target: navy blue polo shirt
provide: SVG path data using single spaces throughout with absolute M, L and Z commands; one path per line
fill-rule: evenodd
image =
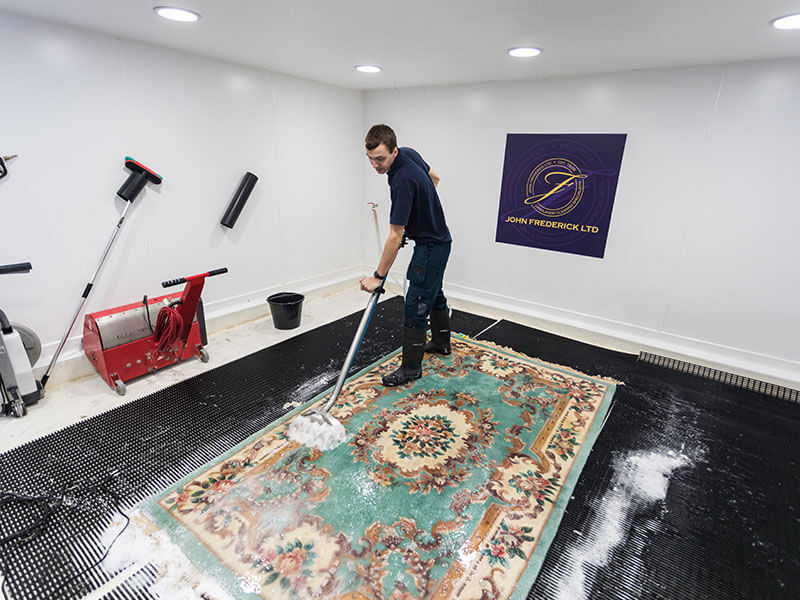
M 407 237 L 419 243 L 438 242 L 448 242 L 452 241 L 438 194 L 429 174 L 430 167 L 414 149 L 407 147 L 398 148 L 398 153 L 387 173 L 391 199 L 390 224 L 404 226 Z

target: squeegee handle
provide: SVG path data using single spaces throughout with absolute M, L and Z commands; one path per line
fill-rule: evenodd
M 26 262 L 24 263 L 20 263 L 4 265 L 0 265 L 0 275 L 4 274 L 8 274 L 21 272 L 28 273 L 32 268 L 31 262 Z
M 223 268 L 215 269 L 208 272 L 192 276 L 179 278 L 162 282 L 162 287 L 166 288 L 169 287 L 185 283 L 189 280 L 203 278 L 217 275 L 227 273 L 228 269 L 224 266 Z
M 385 291 L 383 286 L 388 276 L 388 271 L 382 280 L 380 286 L 373 291 L 367 306 L 364 312 L 356 334 L 352 342 L 344 363 L 337 380 L 334 390 L 321 411 L 327 413 L 336 401 L 343 387 L 346 378 L 353 361 L 362 341 L 380 296 Z
M 125 207 L 105 248 L 98 264 L 91 278 L 84 289 L 77 308 L 68 327 L 57 348 L 41 380 L 43 390 L 49 378 L 50 374 L 56 363 L 60 354 L 66 343 L 69 335 L 82 309 L 98 275 L 103 265 L 109 254 L 115 240 L 125 220 L 127 212 L 131 205 L 131 202 L 127 202 Z
M 381 279 L 381 283 L 372 293 L 366 314 L 366 323 L 364 323 L 363 328 L 360 328 L 357 334 L 358 341 L 353 352 L 353 355 L 348 362 L 351 364 L 360 347 L 360 345 L 363 340 L 366 330 L 367 329 L 380 295 L 385 292 L 384 285 L 388 276 L 388 271 L 387 275 Z M 350 364 L 347 365 L 349 371 Z M 364 317 L 362 317 L 363 322 Z

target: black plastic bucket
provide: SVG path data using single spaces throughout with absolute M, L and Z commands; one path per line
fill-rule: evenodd
M 292 329 L 299 326 L 301 319 L 302 305 L 304 298 L 303 294 L 288 292 L 282 292 L 271 295 L 267 298 L 274 325 L 276 329 Z

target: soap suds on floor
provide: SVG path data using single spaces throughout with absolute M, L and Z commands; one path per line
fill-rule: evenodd
M 617 458 L 613 464 L 614 474 L 611 488 L 597 504 L 594 516 L 585 529 L 579 542 L 566 553 L 562 561 L 567 567 L 563 571 L 567 574 L 559 580 L 558 590 L 552 595 L 559 600 L 580 600 L 588 598 L 591 591 L 591 581 L 586 582 L 594 572 L 608 565 L 616 548 L 628 541 L 632 521 L 636 515 L 666 497 L 671 475 L 677 469 L 690 465 L 692 461 L 687 456 L 665 449 L 643 452 L 631 452 Z M 629 572 L 631 582 L 639 579 L 637 572 Z
M 325 366 L 323 371 L 317 375 L 300 383 L 290 394 L 292 401 L 286 402 L 283 406 L 284 409 L 298 407 L 304 404 L 319 392 L 323 391 L 322 386 L 327 382 L 335 382 L 336 378 L 340 371 L 335 368 L 335 361 L 331 358 Z
M 148 589 L 149 593 L 157 598 L 165 600 L 232 600 L 231 596 L 224 591 L 207 573 L 201 573 L 186 557 L 177 545 L 172 542 L 165 532 L 159 530 L 138 511 L 131 516 L 131 521 L 127 528 L 120 534 L 120 530 L 125 526 L 125 522 L 121 517 L 110 525 L 104 534 L 102 541 L 106 547 L 114 542 L 107 557 L 102 564 L 105 571 L 110 574 L 116 573 L 126 568 L 131 576 L 146 564 L 152 564 L 159 570 L 155 581 Z M 115 583 L 122 585 L 127 577 Z

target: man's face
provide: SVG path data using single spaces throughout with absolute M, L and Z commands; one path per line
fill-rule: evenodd
M 385 144 L 381 143 L 375 148 L 371 150 L 367 150 L 366 154 L 370 162 L 371 166 L 375 169 L 378 174 L 385 174 L 391 166 L 398 153 L 398 149 L 396 146 L 392 152 L 390 152 Z

